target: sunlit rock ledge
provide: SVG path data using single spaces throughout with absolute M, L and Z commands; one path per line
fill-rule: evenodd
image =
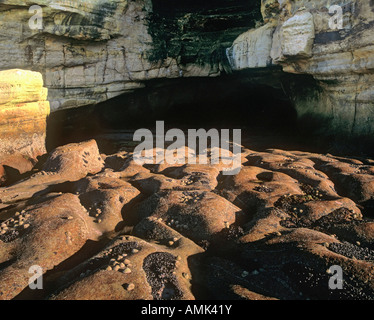
M 43 81 L 41 73 L 16 69 L 0 72 L 0 164 L 9 164 L 15 161 L 15 158 L 20 157 L 32 162 L 36 157 L 46 153 L 45 141 L 46 137 L 46 121 L 50 111 L 49 103 L 47 100 L 47 89 L 43 87 Z

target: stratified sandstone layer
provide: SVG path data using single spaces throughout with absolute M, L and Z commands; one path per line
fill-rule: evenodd
M 236 175 L 229 176 L 221 174 L 228 164 L 137 164 L 132 152 L 124 151 L 108 156 L 100 154 L 95 140 L 60 147 L 50 153 L 42 169 L 27 179 L 0 191 L 0 299 L 80 299 L 123 300 L 142 299 L 146 300 L 237 299 L 257 300 L 261 299 L 374 299 L 374 209 L 373 205 L 374 177 L 374 162 L 367 159 L 351 159 L 312 153 L 271 149 L 264 152 L 242 149 L 241 171 Z M 44 277 L 44 290 L 28 290 L 29 268 L 36 265 L 41 266 Z M 341 266 L 344 277 L 343 290 L 330 290 L 328 285 L 333 265 Z M 186 157 L 191 150 L 186 148 Z
M 0 165 L 11 165 L 15 158 L 22 158 L 33 161 L 37 157 L 46 153 L 45 141 L 46 137 L 47 116 L 50 114 L 49 102 L 47 100 L 47 89 L 43 87 L 43 79 L 40 73 L 16 69 L 0 72 Z
M 98 103 L 135 89 L 144 87 L 144 82 L 153 79 L 219 75 L 224 68 L 220 60 L 210 64 L 210 56 L 222 54 L 215 49 L 230 45 L 236 36 L 253 24 L 251 8 L 255 6 L 259 15 L 259 3 L 254 5 L 242 0 L 233 5 L 221 0 L 206 10 L 204 5 L 199 11 L 174 2 L 166 3 L 148 0 L 129 1 L 125 0 L 100 0 L 70 1 L 61 0 L 49 1 L 43 0 L 21 2 L 17 0 L 5 0 L 0 3 L 0 29 L 2 33 L 0 47 L 0 69 L 22 68 L 41 72 L 45 78 L 45 84 L 49 90 L 49 98 L 52 111 Z M 30 28 L 29 22 L 37 11 L 29 13 L 30 5 L 38 5 L 43 14 L 42 29 Z M 205 34 L 212 38 L 202 43 L 200 37 Z M 171 11 L 163 16 L 163 6 Z M 183 51 L 188 61 L 182 62 Z M 203 54 L 205 61 L 196 61 Z M 227 29 L 222 29 L 222 23 L 226 23 Z M 204 24 L 210 29 L 205 30 Z M 170 48 L 174 43 L 176 48 Z

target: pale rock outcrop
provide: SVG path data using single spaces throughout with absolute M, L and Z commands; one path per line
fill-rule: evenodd
M 315 34 L 315 28 L 312 14 L 307 11 L 300 11 L 291 18 L 286 21 L 283 25 L 281 29 L 281 38 L 282 52 L 284 56 L 291 57 L 310 57 L 312 54 L 312 48 L 314 40 Z
M 235 70 L 239 70 L 249 68 L 255 68 L 266 67 L 271 64 L 270 52 L 272 44 L 272 36 L 274 28 L 268 24 L 257 29 L 253 29 L 239 36 L 234 42 L 231 48 L 226 51 L 232 68 Z
M 283 66 L 283 71 L 290 73 L 311 75 L 316 80 L 315 87 L 300 83 L 293 84 L 287 91 L 294 102 L 299 118 L 308 121 L 315 118 L 319 132 L 369 137 L 374 133 L 373 112 L 374 105 L 373 100 L 374 62 L 373 58 L 374 42 L 373 32 L 374 20 L 374 6 L 372 2 L 364 1 L 352 1 L 348 3 L 324 0 L 312 1 L 262 0 L 262 13 L 266 25 L 256 30 L 252 30 L 242 35 L 234 42 L 234 46 L 228 50 L 230 61 L 233 69 L 237 69 L 237 63 L 232 61 L 231 56 L 241 57 L 242 61 L 257 55 L 271 56 L 271 64 Z M 268 52 L 263 53 L 264 46 L 257 46 L 255 40 L 259 31 L 271 27 L 276 27 L 272 36 L 272 44 Z M 333 10 L 336 5 L 341 9 L 343 15 L 339 16 L 339 10 Z M 247 43 L 253 43 L 251 50 L 245 47 Z M 340 17 L 342 22 L 342 29 L 338 22 Z M 247 68 L 259 67 L 248 64 Z M 245 54 L 251 55 L 246 59 Z
M 45 141 L 46 135 L 46 119 L 50 112 L 49 103 L 47 100 L 47 89 L 43 87 L 43 79 L 40 73 L 15 69 L 14 70 L 0 71 L 0 164 L 15 165 L 15 155 L 27 159 L 34 160 L 39 156 L 46 153 Z M 6 160 L 12 156 L 10 163 Z
M 312 14 L 307 11 L 301 11 L 296 13 L 293 17 L 289 19 L 280 27 L 275 30 L 274 23 L 269 23 L 259 28 L 250 30 L 238 37 L 227 51 L 227 55 L 233 70 L 237 70 L 251 68 L 267 67 L 272 64 L 272 60 L 277 61 L 286 59 L 283 57 L 310 57 L 312 54 L 312 50 L 315 34 L 315 28 Z

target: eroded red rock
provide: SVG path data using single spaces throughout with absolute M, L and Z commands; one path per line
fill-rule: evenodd
M 164 191 L 156 194 L 150 197 L 135 207 L 132 213 L 133 218 L 151 217 L 155 217 L 164 221 L 179 232 L 195 241 L 210 240 L 214 234 L 218 233 L 231 225 L 244 216 L 243 211 L 225 199 L 211 192 L 197 191 Z
M 28 286 L 28 281 L 30 277 L 29 268 L 35 265 L 39 266 L 44 273 L 52 269 L 76 253 L 85 243 L 90 236 L 91 231 L 87 224 L 86 217 L 86 213 L 79 201 L 78 197 L 71 195 L 64 195 L 29 208 L 25 212 L 16 214 L 15 216 L 5 221 L 1 224 L 0 247 L 0 262 L 8 265 L 0 270 L 0 299 L 11 299 L 17 296 L 24 289 Z
M 262 299 L 370 299 L 374 293 L 373 271 L 374 267 L 374 227 L 372 197 L 372 181 L 374 165 L 366 161 L 302 152 L 273 149 L 262 152 L 243 149 L 241 170 L 237 175 L 223 176 L 224 164 L 138 164 L 130 151 L 107 156 L 100 154 L 95 141 L 59 147 L 50 154 L 42 170 L 11 186 L 0 189 L 0 291 L 1 299 L 7 299 L 36 296 L 27 289 L 29 276 L 28 267 L 36 264 L 42 266 L 47 284 L 46 289 L 38 294 L 38 298 L 63 299 L 146 299 Z M 328 291 L 329 269 L 333 264 L 342 267 L 347 285 L 342 291 Z
M 50 155 L 43 168 L 44 172 L 56 174 L 60 176 L 66 176 L 70 180 L 74 181 L 84 177 L 88 174 L 95 174 L 101 171 L 104 165 L 103 159 L 101 157 L 95 140 L 90 140 L 90 141 L 74 144 L 72 144 L 56 148 Z
M 191 277 L 187 262 L 188 257 L 192 254 L 199 252 L 196 245 L 189 243 L 190 249 L 186 248 L 186 243 L 182 248 L 178 248 L 178 244 L 172 247 L 153 244 L 132 236 L 121 236 L 108 245 L 102 252 L 77 267 L 65 276 L 65 281 L 71 280 L 66 288 L 50 297 L 56 300 L 88 300 L 137 300 L 141 299 L 148 300 L 160 300 L 164 299 L 171 300 L 190 300 L 195 298 L 191 292 Z
M 0 188 L 6 181 L 6 173 L 4 168 L 1 164 L 0 166 Z

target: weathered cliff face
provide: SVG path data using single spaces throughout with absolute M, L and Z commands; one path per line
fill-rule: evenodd
M 227 53 L 234 71 L 248 68 L 267 67 L 274 64 L 282 66 L 285 72 L 296 74 L 310 74 L 317 80 L 313 88 L 310 83 L 302 84 L 295 82 L 288 85 L 287 90 L 296 107 L 300 119 L 309 122 L 314 120 L 315 128 L 324 134 L 331 133 L 358 136 L 362 135 L 369 136 L 374 133 L 373 111 L 374 105 L 373 101 L 374 93 L 373 87 L 374 47 L 373 27 L 374 23 L 374 1 L 352 1 L 348 2 L 334 1 L 290 1 L 262 0 L 262 9 L 265 25 L 258 29 L 248 31 L 236 39 Z M 339 8 L 329 14 L 329 8 L 334 5 L 338 5 L 342 10 L 342 25 L 338 27 L 339 21 Z
M 0 29 L 2 30 L 0 48 L 0 69 L 20 68 L 38 71 L 42 73 L 49 91 L 48 99 L 51 103 L 51 111 L 97 103 L 144 86 L 143 82 L 151 79 L 202 76 L 218 76 L 224 69 L 224 50 L 238 35 L 254 25 L 256 17 L 260 19 L 260 3 L 249 4 L 245 1 L 219 1 L 213 5 L 205 5 L 195 1 L 183 1 L 179 2 L 142 0 L 131 1 L 121 0 L 87 0 L 82 2 L 61 0 L 49 1 L 43 0 L 29 1 L 5 0 L 0 5 Z M 32 30 L 28 25 L 33 13 L 29 13 L 30 6 L 36 4 L 42 8 L 43 18 L 41 30 Z
M 26 160 L 21 162 L 32 161 L 37 157 L 46 153 L 45 141 L 46 137 L 46 119 L 50 112 L 49 103 L 46 99 L 47 97 L 47 89 L 43 87 L 43 80 L 41 74 L 35 72 L 19 70 L 10 70 L 8 71 L 0 71 L 0 165 L 6 164 L 13 167 L 17 167 L 16 162 L 20 162 L 20 157 Z M 18 170 L 22 171 L 22 169 L 18 167 Z
M 10 0 L 3 2 L 0 6 L 2 10 L 0 18 L 1 28 L 4 32 L 2 35 L 0 64 L 2 69 L 9 69 L 15 67 L 40 71 L 44 76 L 46 85 L 49 89 L 49 98 L 52 110 L 89 104 L 108 99 L 129 89 L 139 86 L 136 79 L 143 78 L 139 73 L 152 69 L 151 64 L 145 65 L 141 54 L 142 50 L 151 40 L 142 21 L 149 4 L 143 1 L 132 2 L 129 4 L 125 1 L 86 1 L 82 3 L 75 1 L 46 1 L 22 2 Z M 32 30 L 29 26 L 29 19 L 33 16 L 28 12 L 32 3 L 41 6 L 43 13 L 43 30 Z
M 372 34 L 374 17 L 372 1 L 352 1 L 344 3 L 339 0 L 298 1 L 282 0 L 245 1 L 221 0 L 211 3 L 192 0 L 175 1 L 167 0 L 89 0 L 82 2 L 59 0 L 49 1 L 43 0 L 29 1 L 5 0 L 0 5 L 0 27 L 2 31 L 0 46 L 0 69 L 22 68 L 41 72 L 49 92 L 48 98 L 53 111 L 99 103 L 146 86 L 149 80 L 191 77 L 213 77 L 245 69 L 269 68 L 275 65 L 283 67 L 284 71 L 291 74 L 311 75 L 316 81 L 303 82 L 297 77 L 280 82 L 277 86 L 283 88 L 296 108 L 301 123 L 324 135 L 332 133 L 354 136 L 371 136 L 374 130 L 373 117 L 373 56 L 374 40 Z M 41 31 L 29 28 L 29 21 L 33 14 L 29 12 L 30 6 L 35 4 L 42 8 L 43 18 Z M 328 9 L 337 4 L 342 10 L 342 28 L 333 29 L 340 23 Z

